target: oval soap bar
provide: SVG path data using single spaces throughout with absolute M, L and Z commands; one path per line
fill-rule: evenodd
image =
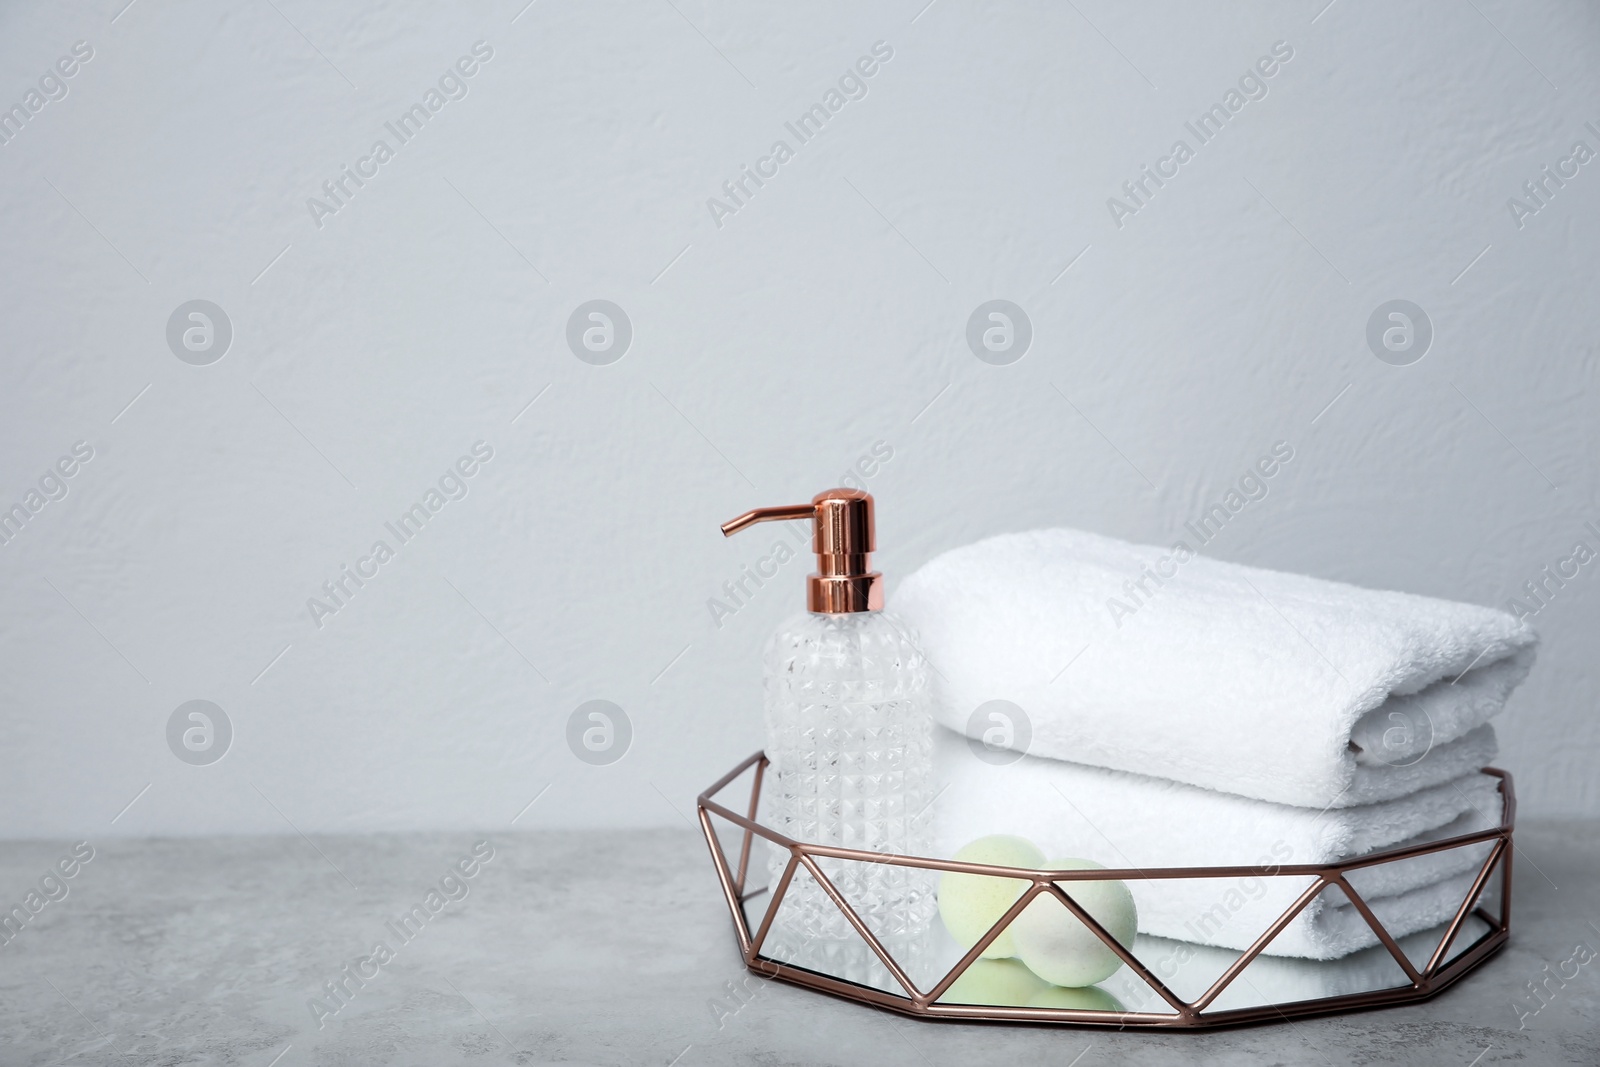
M 1038 976 L 1057 986 L 1086 987 L 1112 976 L 1123 963 L 1114 951 L 1052 895 L 1043 894 L 1033 900 L 1013 922 L 1008 933 L 1012 936 L 1017 956 Z M 1132 947 L 1137 927 L 1137 914 L 1131 891 L 1119 880 L 1089 881 L 1070 880 L 1055 883 L 1125 947 Z M 1067 858 L 1050 860 L 1040 865 L 1045 870 L 1102 869 L 1102 865 L 1091 861 Z
M 971 949 L 1031 884 L 1027 880 L 947 872 L 941 876 L 938 893 L 939 912 L 951 936 L 965 949 Z M 1044 855 L 1030 840 L 1013 835 L 990 835 L 970 842 L 952 857 L 958 861 L 1033 869 L 1044 867 Z M 1017 955 L 1012 929 L 1006 929 L 982 953 L 982 958 L 999 959 Z

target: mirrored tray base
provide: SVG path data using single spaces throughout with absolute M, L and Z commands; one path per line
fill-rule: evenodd
M 741 957 L 753 973 L 920 1018 L 1126 1028 L 1187 1029 L 1282 1021 L 1302 1016 L 1362 1010 L 1428 999 L 1464 977 L 1504 945 L 1509 935 L 1514 794 L 1510 774 L 1490 767 L 1483 772 L 1497 779 L 1504 809 L 1493 829 L 1396 848 L 1326 865 L 1235 866 L 1077 871 L 1031 871 L 930 858 L 893 856 L 796 842 L 758 821 L 766 758 L 760 751 L 739 764 L 697 798 L 698 814 L 731 915 Z M 930 929 L 909 937 L 874 931 L 839 885 L 852 883 L 839 873 L 858 863 L 903 866 L 930 883 L 940 872 L 953 871 L 1016 879 L 1026 887 L 1016 903 L 975 946 L 963 950 L 934 918 Z M 1140 934 L 1128 948 L 1120 944 L 1071 898 L 1071 882 L 1115 878 L 1149 893 L 1203 887 L 1200 897 L 1225 910 L 1246 896 L 1293 901 L 1242 948 L 1223 948 Z M 1047 985 L 1016 960 L 984 959 L 980 954 L 1035 897 L 1051 894 L 1116 954 L 1123 966 L 1099 985 L 1079 989 Z M 1377 913 L 1391 906 L 1362 886 L 1379 886 L 1404 874 L 1405 867 L 1445 862 L 1462 872 L 1440 885 L 1462 887 L 1459 905 L 1451 894 L 1440 920 L 1424 929 L 1388 928 Z M 1312 902 L 1372 931 L 1370 946 L 1334 959 L 1308 959 L 1272 952 L 1274 939 L 1309 919 Z M 841 937 L 804 937 L 794 919 L 801 901 L 831 903 L 845 919 Z M 771 854 L 778 855 L 774 885 L 766 884 Z

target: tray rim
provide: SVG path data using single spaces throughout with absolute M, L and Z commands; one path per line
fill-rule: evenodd
M 1509 939 L 1516 798 L 1511 774 L 1490 766 L 1479 772 L 1496 778 L 1503 803 L 1498 827 L 1416 845 L 1392 848 L 1332 863 L 1273 866 L 1271 877 L 1312 876 L 1315 881 L 1202 995 L 1191 1002 L 1180 999 L 1055 883 L 1081 880 L 1260 877 L 1266 872 L 1260 864 L 1129 869 L 1051 870 L 1007 867 L 925 857 L 901 856 L 799 842 L 759 823 L 757 816 L 767 757 L 758 749 L 697 796 L 697 812 L 734 925 L 741 956 L 752 973 L 913 1017 L 950 1021 L 1036 1024 L 1125 1029 L 1211 1029 L 1362 1010 L 1421 1001 L 1436 996 L 1499 951 Z M 1053 894 L 1168 1003 L 1172 1013 L 946 1004 L 938 999 L 1035 895 Z M 919 990 L 816 865 L 816 858 L 830 858 L 1015 878 L 1033 883 L 993 928 L 930 990 Z M 1331 885 L 1343 890 L 1412 984 L 1318 999 L 1211 1011 L 1209 1006 L 1307 904 Z M 1483 842 L 1494 842 L 1467 894 L 1425 966 L 1416 967 L 1344 877 L 1348 871 Z M 906 992 L 893 994 L 760 955 L 760 951 L 793 875 L 804 865 Z M 744 888 L 754 837 L 772 841 L 792 854 L 779 884 L 746 894 Z M 747 813 L 742 815 L 713 799 L 754 765 Z M 737 870 L 730 866 L 711 821 L 714 815 L 743 830 Z M 1444 958 L 1471 915 L 1489 924 L 1490 930 L 1453 958 Z M 742 904 L 770 888 L 775 892 L 757 931 L 751 932 Z M 1496 870 L 1503 879 L 1498 916 L 1477 904 Z

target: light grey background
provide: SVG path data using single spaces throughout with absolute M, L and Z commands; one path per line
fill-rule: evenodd
M 699 790 L 760 744 L 758 647 L 802 603 L 803 557 L 718 625 L 707 603 L 784 534 L 770 526 L 724 542 L 716 524 L 754 505 L 797 502 L 838 481 L 879 443 L 893 453 L 864 480 L 879 501 L 880 564 L 892 583 L 938 551 L 993 532 L 1062 523 L 1141 541 L 1167 543 L 1280 439 L 1296 458 L 1208 550 L 1223 558 L 1479 603 L 1504 604 L 1595 521 L 1600 163 L 1590 163 L 1519 229 L 1506 202 L 1600 123 L 1600 14 L 1578 2 L 1112 4 L 586 3 L 113 2 L 0 10 L 0 105 L 15 103 L 79 39 L 95 55 L 0 153 L 0 287 L 6 311 L 0 384 L 0 508 L 10 508 L 78 440 L 95 455 L 0 554 L 0 807 L 6 836 L 677 824 Z M 1592 564 L 1536 615 L 1544 653 L 1498 729 L 1526 811 L 1600 814 L 1595 696 L 1600 607 Z M 1137 215 L 1114 224 L 1106 200 L 1155 160 L 1280 40 L 1294 57 Z M 494 458 L 335 615 L 314 624 L 305 602 L 359 557 L 478 440 Z M 480 40 L 494 57 L 320 229 L 306 204 Z M 1406 368 L 1381 363 L 1365 344 L 1368 315 L 1395 298 L 1416 302 L 1433 322 L 1432 350 Z M 994 298 L 1022 306 L 1035 334 L 1024 359 L 994 367 L 967 348 L 967 315 Z M 588 700 L 613 700 L 631 719 L 632 749 L 608 766 L 580 761 L 567 746 L 568 716 Z M 624 359 L 595 367 L 566 348 L 567 316 L 595 298 L 624 307 L 634 331 Z M 234 339 L 220 362 L 193 367 L 167 348 L 168 316 L 196 298 L 225 309 Z M 224 759 L 197 767 L 168 750 L 168 717 L 197 698 L 223 707 L 234 732 Z M 894 50 L 867 87 L 803 147 L 784 130 L 879 40 Z M 719 229 L 706 202 L 782 137 L 796 155 Z

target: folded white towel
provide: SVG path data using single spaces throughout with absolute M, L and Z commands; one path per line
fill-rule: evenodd
M 933 667 L 934 715 L 946 725 L 981 737 L 992 723 L 977 710 L 992 699 L 1011 701 L 1027 716 L 1008 745 L 1034 754 L 1146 774 L 1277 802 L 1314 807 L 1352 805 L 1393 797 L 1457 777 L 1464 767 L 1440 758 L 1441 746 L 1464 738 L 1497 712 L 1531 666 L 1536 636 L 1527 625 L 1506 612 L 1396 592 L 1385 592 L 1210 560 L 1181 543 L 1163 551 L 1066 528 L 1002 535 L 944 553 L 905 579 L 891 605 L 915 630 Z
M 1087 858 L 1112 868 L 1251 865 L 1273 871 L 1286 865 L 1327 863 L 1387 849 L 1496 827 L 1502 811 L 1497 778 L 1473 772 L 1402 798 L 1355 807 L 1316 809 L 1270 803 L 1138 775 L 1029 756 L 999 767 L 977 757 L 965 738 L 943 728 L 935 729 L 935 769 L 941 789 L 931 813 L 939 854 L 949 856 L 975 838 L 1000 832 L 1031 838 L 1050 857 Z M 1248 947 L 1312 882 L 1311 876 L 1251 876 L 1224 879 L 1130 880 L 1142 933 L 1237 949 Z M 1349 882 L 1396 937 L 1439 924 L 1452 916 L 1491 846 L 1483 843 L 1352 871 Z M 1376 935 L 1342 893 L 1331 888 L 1311 903 L 1268 947 L 1269 954 L 1329 959 L 1378 943 Z M 1492 727 L 1484 726 L 1483 751 L 1485 761 L 1493 752 Z

